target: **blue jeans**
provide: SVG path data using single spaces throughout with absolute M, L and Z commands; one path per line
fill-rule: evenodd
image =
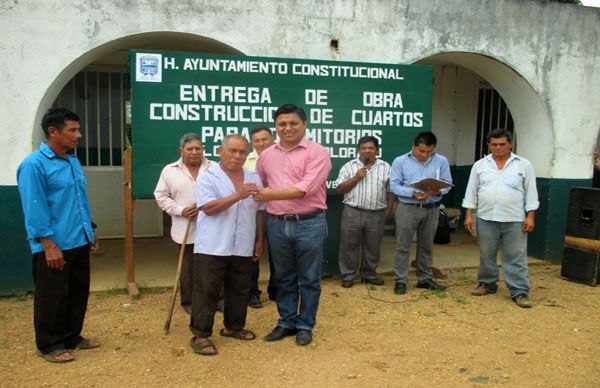
M 528 277 L 527 234 L 522 231 L 522 222 L 499 222 L 484 220 L 477 217 L 476 226 L 480 251 L 480 262 L 478 274 L 478 279 L 479 283 L 496 283 L 499 279 L 497 260 L 497 252 L 499 245 L 500 239 L 502 239 L 502 258 L 501 256 L 502 268 L 505 282 L 510 292 L 511 298 L 521 295 L 528 296 L 530 288 Z
M 267 215 L 268 243 L 274 259 L 275 279 L 278 288 L 277 301 L 277 306 L 280 317 L 278 321 L 278 326 L 289 329 L 312 330 L 315 325 L 321 289 L 321 274 L 324 243 L 327 232 L 327 227 L 325 213 L 306 220 L 289 222 Z

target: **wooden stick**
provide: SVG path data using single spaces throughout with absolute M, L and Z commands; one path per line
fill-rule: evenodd
M 167 334 L 168 336 L 174 308 L 179 287 L 179 284 L 182 267 L 182 263 L 185 249 L 189 232 L 191 226 L 192 220 L 188 220 L 188 221 L 183 240 L 181 246 L 180 250 L 177 270 L 175 280 L 175 285 L 174 285 L 172 298 L 171 298 L 166 322 L 164 328 L 166 336 Z

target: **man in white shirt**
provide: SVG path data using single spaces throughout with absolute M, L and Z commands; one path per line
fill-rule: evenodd
M 213 355 L 217 353 L 216 347 L 209 338 L 213 333 L 214 317 L 218 302 L 220 290 L 224 286 L 225 301 L 224 318 L 224 327 L 220 332 L 220 336 L 243 340 L 252 340 L 257 338 L 252 331 L 245 329 L 252 265 L 263 253 L 263 212 L 265 205 L 255 201 L 252 197 L 262 186 L 262 182 L 258 175 L 242 168 L 248 154 L 248 141 L 240 135 L 227 135 L 219 149 L 220 163 L 203 174 L 195 185 L 194 190 L 199 211 L 197 220 L 198 230 L 194 247 L 194 283 L 190 330 L 195 334 L 190 344 L 195 352 L 202 355 Z
M 376 137 L 370 136 L 365 136 L 358 140 L 358 158 L 350 161 L 343 165 L 336 182 L 338 191 L 344 194 L 344 206 L 341 218 L 341 233 L 339 259 L 340 272 L 342 277 L 341 286 L 345 288 L 353 287 L 355 274 L 360 271 L 361 281 L 381 286 L 384 282 L 377 274 L 376 269 L 379 263 L 381 242 L 383 237 L 386 217 L 392 214 L 395 198 L 389 190 L 389 179 L 391 167 L 388 163 L 377 158 L 379 151 L 379 143 Z M 359 270 L 360 254 L 362 250 L 362 264 Z
M 513 141 L 512 133 L 503 129 L 497 129 L 490 132 L 487 138 L 490 154 L 476 162 L 472 168 L 463 204 L 466 209 L 464 227 L 472 233 L 476 227 L 480 250 L 480 262 L 478 276 L 479 287 L 471 293 L 477 297 L 496 293 L 498 279 L 497 252 L 500 240 L 502 240 L 502 267 L 504 278 L 512 299 L 519 307 L 528 308 L 532 306 L 528 298 L 530 289 L 528 278 L 527 233 L 533 231 L 535 226 L 534 219 L 535 211 L 539 206 L 535 173 L 529 161 L 511 152 Z M 473 219 L 473 212 L 477 210 L 476 223 Z
M 198 135 L 192 133 L 188 133 L 181 136 L 179 152 L 181 156 L 179 160 L 164 167 L 155 190 L 154 195 L 159 207 L 172 217 L 171 236 L 174 242 L 178 244 L 178 253 L 182 244 L 185 244 L 180 281 L 181 297 L 181 305 L 186 312 L 191 313 L 192 287 L 192 268 L 193 246 L 196 233 L 196 227 L 195 222 L 198 212 L 193 191 L 193 187 L 199 174 L 216 165 L 216 163 L 205 158 L 203 154 L 204 147 Z M 183 241 L 188 219 L 192 222 L 188 236 L 187 241 Z

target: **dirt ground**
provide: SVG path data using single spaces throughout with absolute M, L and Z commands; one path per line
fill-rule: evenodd
M 268 387 L 291 386 L 536 386 L 575 387 L 598 386 L 600 379 L 600 289 L 559 279 L 560 266 L 544 264 L 530 267 L 533 309 L 521 309 L 512 303 L 503 283 L 495 296 L 475 297 L 469 294 L 475 285 L 476 269 L 452 270 L 444 283 L 451 286 L 447 292 L 435 293 L 414 288 L 414 272 L 407 295 L 393 295 L 393 277 L 385 276 L 386 284 L 380 287 L 357 285 L 350 289 L 342 289 L 337 279 L 324 279 L 317 325 L 311 345 L 299 348 L 291 337 L 275 343 L 266 343 L 262 339 L 275 325 L 277 314 L 275 304 L 267 301 L 264 308 L 249 311 L 247 327 L 255 331 L 259 337 L 256 341 L 240 341 L 219 336 L 218 331 L 222 326 L 222 315 L 217 314 L 214 340 L 220 354 L 212 357 L 194 355 L 189 345 L 188 317 L 181 308 L 176 307 L 170 334 L 165 336 L 163 329 L 171 291 L 163 289 L 144 290 L 140 300 L 134 301 L 118 290 L 91 294 L 84 334 L 102 341 L 100 349 L 75 351 L 76 361 L 66 364 L 50 364 L 37 356 L 33 339 L 31 297 L 0 298 L 0 385 L 7 387 L 53 386 L 99 387 L 198 386 L 255 386 Z

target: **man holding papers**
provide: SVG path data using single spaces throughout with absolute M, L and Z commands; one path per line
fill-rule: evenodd
M 390 179 L 390 189 L 397 197 L 399 201 L 395 212 L 396 230 L 396 242 L 394 267 L 395 279 L 394 293 L 399 294 L 405 294 L 408 281 L 410 247 L 416 231 L 417 239 L 416 261 L 417 267 L 417 288 L 422 288 L 434 290 L 442 290 L 446 288 L 432 280 L 432 272 L 430 266 L 433 240 L 438 223 L 440 201 L 442 196 L 450 191 L 452 179 L 447 158 L 434 152 L 437 142 L 436 136 L 431 132 L 421 132 L 414 139 L 411 151 L 396 158 L 393 163 Z M 444 182 L 449 183 L 448 187 L 444 187 Z

